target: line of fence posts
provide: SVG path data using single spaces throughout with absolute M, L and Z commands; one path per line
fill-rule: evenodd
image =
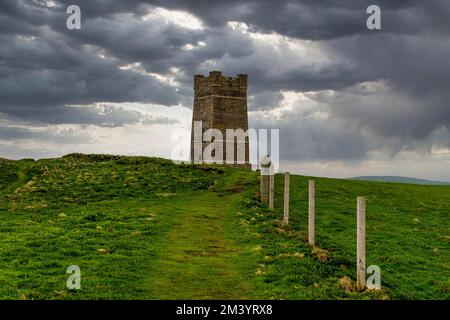
M 366 289 L 366 282 L 365 278 L 366 274 L 365 257 L 366 257 L 365 248 L 365 215 L 366 201 L 364 196 L 359 196 L 357 199 L 357 270 L 356 274 L 357 284 L 357 290 L 362 291 Z M 275 174 L 269 157 L 267 156 L 261 163 L 261 202 L 269 205 L 270 210 L 274 210 Z M 308 187 L 308 242 L 311 246 L 315 246 L 315 201 L 316 185 L 314 180 L 309 180 Z M 290 176 L 289 172 L 285 172 L 284 177 L 284 214 L 283 221 L 285 225 L 289 225 L 289 205 L 290 183 Z

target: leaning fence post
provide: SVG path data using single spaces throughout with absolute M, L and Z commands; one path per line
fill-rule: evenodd
M 357 289 L 362 292 L 365 288 L 366 283 L 365 282 L 365 197 L 361 196 L 357 198 Z
M 309 180 L 309 211 L 308 232 L 308 240 L 309 244 L 314 246 L 315 244 L 315 181 L 313 180 Z
M 286 226 L 289 222 L 289 172 L 286 172 L 285 174 L 284 189 L 284 224 L 286 224 Z
M 269 199 L 269 184 L 270 176 L 271 160 L 269 156 L 265 156 L 261 161 L 261 168 L 260 185 L 260 189 L 261 203 L 266 204 L 268 203 Z
M 272 163 L 270 168 L 269 185 L 269 206 L 270 210 L 273 210 L 274 208 L 274 182 L 275 184 L 274 178 L 275 174 L 274 171 L 274 167 Z

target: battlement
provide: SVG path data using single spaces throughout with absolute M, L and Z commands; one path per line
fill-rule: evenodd
M 201 97 L 213 95 L 221 95 L 228 96 L 241 97 L 245 98 L 247 93 L 247 74 L 238 74 L 237 77 L 229 77 L 223 76 L 220 71 L 210 71 L 209 76 L 199 75 L 194 75 L 194 85 L 195 97 Z

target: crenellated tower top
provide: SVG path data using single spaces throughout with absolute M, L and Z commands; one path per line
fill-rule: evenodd
M 220 71 L 210 71 L 209 76 L 199 75 L 194 75 L 194 90 L 196 98 L 213 95 L 220 96 L 229 96 L 246 98 L 247 94 L 247 74 L 238 74 L 237 77 L 229 77 L 223 76 Z

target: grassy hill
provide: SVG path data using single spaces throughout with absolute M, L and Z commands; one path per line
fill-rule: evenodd
M 356 177 L 353 177 L 349 179 L 355 180 L 376 181 L 389 182 L 402 183 L 415 184 L 436 185 L 450 185 L 450 182 L 438 181 L 428 180 L 424 179 L 420 179 L 408 177 L 396 176 L 360 176 Z
M 450 299 L 450 267 L 448 258 L 450 251 L 450 186 L 427 186 L 316 178 L 317 248 L 307 246 L 307 177 L 291 176 L 291 223 L 288 227 L 282 226 L 282 175 L 276 176 L 276 209 L 273 213 L 258 203 L 258 173 L 225 167 L 177 165 L 168 160 L 154 158 L 72 154 L 59 159 L 8 161 L 0 158 L 0 299 L 11 299 L 259 299 Z M 354 291 L 356 234 L 356 198 L 359 194 L 367 196 L 367 265 L 375 264 L 381 267 L 383 291 L 358 293 Z M 81 290 L 74 291 L 66 289 L 66 267 L 77 264 L 81 269 Z

